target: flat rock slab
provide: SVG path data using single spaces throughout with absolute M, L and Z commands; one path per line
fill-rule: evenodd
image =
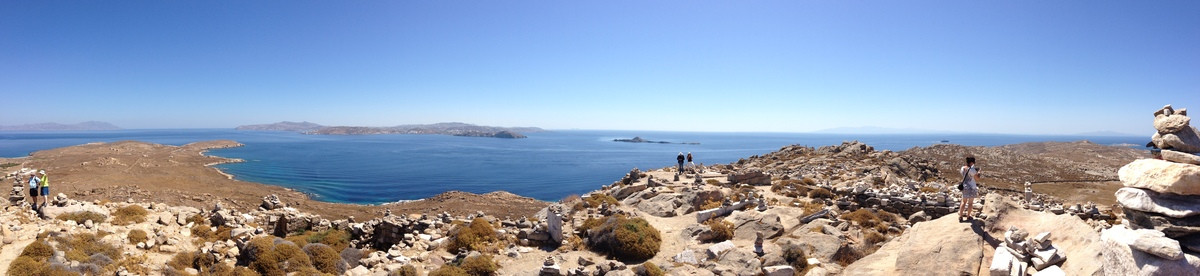
M 850 265 L 843 271 L 844 275 L 974 275 L 979 271 L 983 256 L 983 238 L 973 230 L 970 223 L 959 222 L 956 216 L 945 216 L 939 219 L 919 224 L 908 230 L 900 237 L 886 244 L 877 251 Z
M 1140 159 L 1121 167 L 1118 172 L 1119 179 L 1126 187 L 1143 188 L 1162 193 L 1171 193 L 1181 195 L 1200 195 L 1200 166 L 1196 165 L 1177 163 L 1154 159 Z
M 1126 208 L 1142 211 L 1161 214 L 1176 218 L 1182 218 L 1200 214 L 1200 197 L 1192 196 L 1179 196 L 1171 194 L 1166 194 L 1144 189 L 1132 188 L 1120 188 L 1115 194 L 1118 202 Z
M 1103 245 L 1101 262 L 1103 269 L 1103 275 L 1200 275 L 1200 258 L 1195 255 L 1185 253 L 1183 258 L 1176 260 L 1168 260 L 1155 255 L 1134 249 L 1129 244 L 1132 231 L 1121 226 L 1115 226 L 1102 232 L 1101 238 Z

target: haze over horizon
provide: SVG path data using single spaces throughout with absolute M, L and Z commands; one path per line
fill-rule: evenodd
M 7 105 L 0 109 L 0 125 L 102 121 L 130 129 L 163 128 L 221 128 L 286 121 L 306 121 L 327 125 L 385 126 L 455 122 L 495 126 L 532 126 L 550 129 L 587 129 L 746 132 L 802 132 L 870 126 L 977 133 L 1064 134 L 1109 131 L 1139 135 L 1151 133 L 1152 112 L 1168 103 L 1177 108 L 1200 108 L 1200 15 L 1200 1 L 1131 2 L 1017 1 L 990 3 L 943 1 L 902 2 L 882 1 L 831 2 L 785 1 L 731 2 L 660 1 L 550 2 L 314 2 L 310 1 L 192 2 L 124 1 L 120 2 L 0 1 L 0 96 Z

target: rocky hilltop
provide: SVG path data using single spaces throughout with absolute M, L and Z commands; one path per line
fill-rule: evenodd
M 93 121 L 81 122 L 83 123 L 73 124 L 43 123 L 37 124 L 16 125 L 12 126 L 0 126 L 0 131 L 85 131 L 108 130 L 119 130 L 123 128 L 105 122 Z
M 535 127 L 514 127 L 510 128 L 504 127 L 480 126 L 471 124 L 452 122 L 454 123 L 447 123 L 406 125 L 390 127 L 366 127 L 340 126 L 324 127 L 303 133 L 308 134 L 356 135 L 393 134 L 436 134 L 460 136 L 477 137 L 516 138 L 526 138 L 519 133 L 524 132 L 544 132 L 545 130 Z
M 266 131 L 282 131 L 303 132 L 310 131 L 322 128 L 324 126 L 306 121 L 300 122 L 283 121 L 281 122 L 270 124 L 248 125 L 237 126 L 234 130 Z

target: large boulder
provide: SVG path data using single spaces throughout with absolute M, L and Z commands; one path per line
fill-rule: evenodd
M 980 267 L 983 257 L 983 237 L 972 228 L 972 224 L 959 222 L 956 216 L 945 216 L 939 219 L 918 224 L 908 230 L 898 238 L 883 245 L 880 249 L 845 268 L 843 275 L 973 275 L 980 271 Z
M 1186 197 L 1160 193 L 1148 190 L 1133 188 L 1121 188 L 1115 194 L 1117 200 L 1123 207 L 1141 211 L 1156 213 L 1176 218 L 1182 218 L 1200 214 L 1200 202 L 1192 197 Z
M 635 206 L 642 211 L 657 217 L 673 217 L 677 215 L 676 211 L 680 202 L 678 195 L 679 194 L 670 193 L 660 194 L 649 199 L 642 201 Z
M 748 250 L 732 250 L 727 253 L 719 257 L 714 259 L 717 271 L 722 271 L 721 275 L 731 274 L 741 276 L 755 276 L 762 272 L 761 262 L 756 255 Z
M 784 230 L 781 219 L 778 215 L 769 213 L 765 214 L 757 211 L 736 211 L 724 220 L 734 223 L 735 231 L 735 239 L 755 240 L 757 236 L 756 232 L 762 232 L 765 238 L 770 239 L 782 235 Z
M 745 171 L 729 174 L 726 179 L 731 183 L 739 184 L 760 185 L 771 185 L 771 179 L 770 175 L 760 170 L 751 169 Z
M 1098 233 L 1088 223 L 1077 216 L 1057 215 L 1050 213 L 1031 211 L 1019 207 L 1011 200 L 996 193 L 990 193 L 985 199 L 986 203 L 982 211 L 988 218 L 985 223 L 987 234 L 998 239 L 1003 239 L 1004 233 L 1009 227 L 1014 226 L 1029 233 L 1040 233 L 1049 232 L 1054 234 L 1053 245 L 1067 260 L 1059 266 L 1068 275 L 1094 275 L 1098 273 L 1101 266 L 1099 254 L 1103 246 Z
M 1200 166 L 1196 165 L 1176 163 L 1154 159 L 1141 159 L 1130 163 L 1120 168 L 1118 172 L 1119 178 L 1125 187 L 1143 188 L 1162 193 L 1170 193 L 1182 195 L 1200 195 Z
M 64 214 L 84 212 L 91 212 L 103 215 L 107 217 L 111 213 L 105 208 L 91 204 L 79 204 L 75 205 L 69 205 L 60 207 L 56 206 L 46 206 L 43 211 L 45 216 L 49 218 L 57 218 L 59 215 Z
M 1143 234 L 1119 225 L 1103 231 L 1101 238 L 1103 244 L 1102 251 L 1102 266 L 1104 275 L 1200 275 L 1200 258 L 1192 254 L 1184 254 L 1183 258 L 1175 260 L 1164 259 L 1159 256 L 1136 249 L 1132 246 Z

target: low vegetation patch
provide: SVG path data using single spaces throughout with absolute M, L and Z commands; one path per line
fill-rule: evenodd
M 311 243 L 303 247 L 303 251 L 307 254 L 312 263 L 313 267 L 318 271 L 325 273 L 336 275 L 342 275 L 348 268 L 348 264 L 344 262 L 339 253 L 339 252 L 330 246 L 320 243 Z
M 94 223 L 102 223 L 107 220 L 107 216 L 102 214 L 89 211 L 82 211 L 84 212 L 67 213 L 61 214 L 55 218 L 64 221 L 73 221 L 78 224 L 82 224 L 89 220 L 90 220 Z
M 809 269 L 807 260 L 808 258 L 806 253 L 800 245 L 789 243 L 783 246 L 783 258 L 789 265 L 793 267 L 795 271 L 795 275 L 805 275 L 808 269 Z
M 863 233 L 864 239 L 869 245 L 873 245 L 878 244 L 883 242 L 887 239 L 885 236 L 874 230 L 864 230 Z
M 420 275 L 416 267 L 410 264 L 402 266 L 399 270 L 390 272 L 388 276 L 418 276 Z
M 834 194 L 830 191 L 828 189 L 822 188 L 817 188 L 813 189 L 808 192 L 808 196 L 815 199 L 818 198 L 829 199 L 833 198 Z
M 645 262 L 642 266 L 642 272 L 643 270 L 645 276 L 661 276 L 665 275 L 665 272 L 655 264 L 652 262 Z M 643 275 L 643 274 L 639 273 L 639 275 Z
M 129 231 L 128 236 L 130 243 L 135 245 L 139 243 L 148 241 L 148 237 L 147 233 L 143 230 L 139 229 L 134 229 Z
M 116 246 L 98 241 L 107 233 L 101 232 L 99 234 L 83 233 L 66 236 L 53 237 L 41 235 L 32 243 L 24 248 L 19 256 L 9 264 L 8 275 L 95 275 L 110 274 L 116 271 L 116 264 L 124 264 L 120 262 L 123 256 Z M 68 261 L 77 262 L 78 265 L 69 267 L 58 264 L 51 264 L 50 260 L 56 250 L 65 252 L 65 256 Z M 52 239 L 55 246 L 51 246 L 47 239 Z
M 701 242 L 720 242 L 732 239 L 734 235 L 735 226 L 732 223 L 719 218 L 714 218 L 706 221 L 703 225 L 709 226 L 712 231 L 713 235 L 707 239 Z
M 450 233 L 451 240 L 448 246 L 448 252 L 456 252 L 461 248 L 465 248 L 472 251 L 483 251 L 489 244 L 499 240 L 491 223 L 482 218 L 476 218 L 466 227 L 459 226 Z
M 651 258 L 658 253 L 661 242 L 661 233 L 642 218 L 628 218 L 622 215 L 604 217 L 604 222 L 589 232 L 589 247 L 594 251 L 607 254 L 611 257 L 625 261 L 642 261 Z
M 134 204 L 135 205 L 130 205 L 117 209 L 113 214 L 113 219 L 112 223 L 115 225 L 126 225 L 145 222 L 148 211 L 142 206 Z

